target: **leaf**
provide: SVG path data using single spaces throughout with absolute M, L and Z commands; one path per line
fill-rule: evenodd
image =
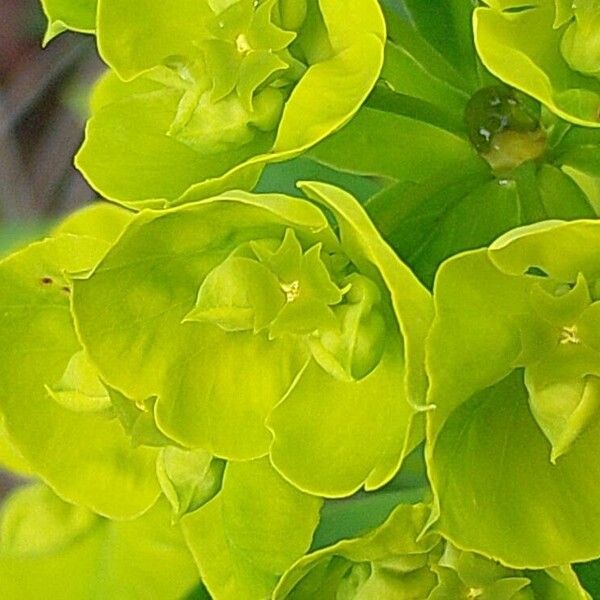
M 87 533 L 97 523 L 98 517 L 85 508 L 68 504 L 59 499 L 49 488 L 40 484 L 25 486 L 12 495 L 3 507 L 0 522 L 0 555 L 14 555 L 26 558 L 32 558 L 61 552 Z
M 44 46 L 48 43 L 55 37 L 66 30 L 70 30 L 87 33 L 91 33 L 95 31 L 96 22 L 97 0 L 41 0 L 43 10 L 48 20 L 48 23 L 44 38 Z
M 141 402 L 136 402 L 125 396 L 113 388 L 107 388 L 109 393 L 111 403 L 115 413 L 130 440 L 131 445 L 135 448 L 141 446 L 162 447 L 172 445 L 174 442 L 162 433 L 157 426 L 155 416 L 156 398 L 151 398 Z
M 420 185 L 408 185 L 401 181 L 368 200 L 367 209 L 387 240 L 428 287 L 432 285 L 436 271 L 443 261 L 457 253 L 481 247 L 491 243 L 497 236 L 523 224 L 551 217 L 567 219 L 591 217 L 595 214 L 588 200 L 578 187 L 556 167 L 546 164 L 536 169 L 532 163 L 525 163 L 506 178 L 492 179 L 488 170 L 481 165 L 475 171 L 463 173 L 458 179 L 454 174 L 431 179 Z
M 0 419 L 0 467 L 5 471 L 19 475 L 29 475 L 33 472 L 31 470 L 21 453 L 10 439 L 3 422 L 3 419 Z
M 351 172 L 407 181 L 421 182 L 430 177 L 438 176 L 448 172 L 465 169 L 478 159 L 469 142 L 453 133 L 424 121 L 415 118 L 374 109 L 367 106 L 362 108 L 351 122 L 338 133 L 311 150 L 310 156 L 316 160 L 334 168 Z
M 385 60 L 381 76 L 395 92 L 423 99 L 447 111 L 462 114 L 472 91 L 463 78 L 444 57 L 440 54 L 407 22 L 400 19 L 394 22 L 394 42 L 387 42 Z
M 426 493 L 425 487 L 409 487 L 398 489 L 390 489 L 386 488 L 373 492 L 360 492 L 351 497 L 337 500 L 326 500 L 321 511 L 321 515 L 319 525 L 315 533 L 311 550 L 319 550 L 343 540 L 358 537 L 383 524 L 399 504 L 415 504 L 422 501 Z
M 308 549 L 318 518 L 321 501 L 301 492 L 286 482 L 272 469 L 267 459 L 242 463 L 229 463 L 225 470 L 222 491 L 206 505 L 194 513 L 183 518 L 182 525 L 186 539 L 198 564 L 204 582 L 213 597 L 234 600 L 238 598 L 261 600 L 270 595 L 280 575 Z
M 475 87 L 479 82 L 477 76 L 477 60 L 474 46 L 471 19 L 473 8 L 471 3 L 460 0 L 451 0 L 435 4 L 422 0 L 401 0 L 401 4 L 405 8 L 409 20 L 429 43 L 459 71 L 469 85 Z
M 106 243 L 92 238 L 65 235 L 34 244 L 0 263 L 0 336 L 3 341 L 3 359 L 0 365 L 0 408 L 9 437 L 33 471 L 41 477 L 63 497 L 91 508 L 97 512 L 121 518 L 130 518 L 146 510 L 155 500 L 159 491 L 153 467 L 155 455 L 151 450 L 133 450 L 119 423 L 103 413 L 73 411 L 55 402 L 48 396 L 45 387 L 59 381 L 73 355 L 81 349 L 73 328 L 69 306 L 70 282 L 65 278 L 64 271 L 78 271 L 92 268 L 106 250 Z
M 273 149 L 274 153 L 300 152 L 315 144 L 347 123 L 365 100 L 377 80 L 383 64 L 385 25 L 379 6 L 375 0 L 349 0 L 342 6 L 335 0 L 320 0 L 319 4 L 328 32 L 334 54 L 330 59 L 310 66 L 307 72 L 294 89 L 284 109 Z M 315 97 L 319 98 L 319 102 L 315 103 Z
M 158 596 L 167 600 L 180 598 L 197 580 L 196 570 L 179 531 L 169 526 L 167 505 L 161 502 L 138 520 L 122 522 L 105 520 L 79 507 L 64 503 L 42 485 L 20 489 L 10 497 L 0 516 L 1 543 L 0 548 L 0 593 L 7 598 L 33 598 L 44 597 L 49 599 L 90 600 L 101 597 L 129 600 L 150 600 Z
M 586 563 L 577 564 L 573 566 L 574 570 L 578 577 L 582 585 L 590 594 L 593 599 L 600 593 L 600 559 L 596 559 L 596 560 Z
M 72 411 L 91 412 L 108 412 L 111 402 L 107 391 L 100 381 L 95 368 L 83 351 L 79 351 L 72 356 L 60 380 L 52 386 L 45 386 L 48 393 L 58 404 Z
M 427 342 L 427 371 L 431 382 L 427 400 L 437 408 L 429 413 L 431 427 L 428 434 L 433 435 L 445 418 L 460 404 L 476 392 L 505 377 L 510 373 L 521 351 L 521 339 L 514 320 L 518 315 L 529 313 L 529 294 L 533 281 L 500 272 L 489 259 L 485 250 L 475 250 L 456 256 L 444 262 L 437 274 L 434 290 L 434 299 L 436 314 Z
M 433 565 L 433 570 L 438 574 L 439 584 L 432 593 L 428 600 L 453 600 L 459 597 L 474 597 L 486 600 L 590 600 L 580 585 L 570 566 L 553 567 L 546 570 L 513 570 L 480 555 L 461 551 L 448 543 L 437 565 Z
M 597 259 L 600 240 L 600 228 L 596 220 L 583 220 L 572 222 L 548 221 L 514 230 L 499 238 L 490 246 L 490 258 L 499 269 L 512 275 L 521 275 L 533 266 L 540 268 L 552 278 L 560 282 L 576 282 L 581 273 L 590 284 L 600 276 Z M 562 252 L 557 252 L 556 248 L 561 248 Z
M 293 196 L 302 196 L 296 185 L 297 181 L 319 180 L 345 189 L 362 202 L 381 189 L 381 184 L 374 180 L 334 170 L 303 156 L 281 163 L 274 163 L 267 165 L 261 176 L 260 181 L 254 189 L 254 193 L 265 193 L 278 192 Z

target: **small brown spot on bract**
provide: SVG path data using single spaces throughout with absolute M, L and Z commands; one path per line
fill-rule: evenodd
M 65 286 L 60 289 L 66 294 L 70 294 L 71 291 L 70 287 L 66 286 Z
M 44 285 L 49 285 L 53 284 L 53 279 L 50 277 L 46 276 L 41 279 L 41 283 Z

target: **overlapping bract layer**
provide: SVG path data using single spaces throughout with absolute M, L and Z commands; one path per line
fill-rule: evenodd
M 355 0 L 343 6 L 332 0 L 240 0 L 229 2 L 185 0 L 175 7 L 155 0 L 98 3 L 94 24 L 100 53 L 111 69 L 95 92 L 85 142 L 76 159 L 80 170 L 103 196 L 131 206 L 159 206 L 197 200 L 234 188 L 252 189 L 265 163 L 294 157 L 344 125 L 353 116 L 376 83 L 383 61 L 385 25 L 377 0 Z M 70 19 L 49 2 L 46 7 L 55 31 L 59 24 L 76 28 L 78 7 L 71 6 Z
M 302 185 L 305 192 L 333 212 L 341 234 L 334 233 L 322 210 L 310 202 L 279 195 L 252 195 L 236 191 L 179 209 L 141 212 L 90 275 L 74 281 L 73 307 L 80 338 L 106 384 L 139 403 L 154 397 L 156 422 L 163 433 L 185 447 L 200 448 L 227 460 L 251 460 L 270 454 L 275 466 L 301 489 L 328 496 L 348 495 L 363 485 L 377 488 L 393 476 L 408 445 L 407 434 L 415 407 L 424 402 L 425 380 L 422 368 L 423 342 L 429 319 L 429 295 L 379 237 L 354 199 L 335 187 L 314 183 Z M 369 446 L 358 442 L 364 435 L 373 439 Z M 353 457 L 340 463 L 340 456 Z
M 468 547 L 518 567 L 542 567 L 593 558 L 598 555 L 598 492 L 595 479 L 600 421 L 598 388 L 600 363 L 597 341 L 599 331 L 597 281 L 600 276 L 600 229 L 596 221 L 576 221 L 571 223 L 547 222 L 518 229 L 499 239 L 489 248 L 460 255 L 443 264 L 435 287 L 436 316 L 428 344 L 428 368 L 431 384 L 429 400 L 437 408 L 430 413 L 428 453 L 432 483 L 439 502 L 440 530 L 461 547 Z
M 350 599 L 392 599 L 455 600 L 461 598 L 480 598 L 484 600 L 584 600 L 589 597 L 580 586 L 574 573 L 569 567 L 556 567 L 543 571 L 512 570 L 480 555 L 460 551 L 432 532 L 423 534 L 429 514 L 429 508 L 421 504 L 398 506 L 384 524 L 362 536 L 349 540 L 345 540 L 302 557 L 282 578 L 273 596 L 274 600 L 311 600 L 317 597 L 323 600 L 334 600 L 341 597 Z

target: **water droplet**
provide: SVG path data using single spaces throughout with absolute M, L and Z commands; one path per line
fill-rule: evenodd
M 479 134 L 483 136 L 484 137 L 486 141 L 490 141 L 491 137 L 491 132 L 485 128 L 483 128 L 483 127 L 479 129 Z

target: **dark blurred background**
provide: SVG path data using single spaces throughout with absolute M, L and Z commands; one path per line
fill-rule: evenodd
M 91 85 L 102 70 L 91 36 L 66 33 L 51 41 L 45 49 L 40 46 L 46 23 L 38 0 L 0 0 L 0 254 L 27 237 L 36 236 L 60 216 L 93 199 L 95 195 L 73 166 L 73 157 L 82 140 L 88 93 Z

